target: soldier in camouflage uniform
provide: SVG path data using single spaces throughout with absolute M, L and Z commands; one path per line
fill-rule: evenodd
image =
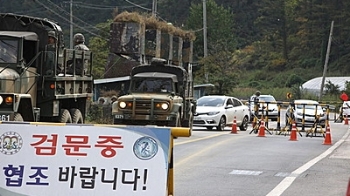
M 90 49 L 84 44 L 85 40 L 84 36 L 80 33 L 76 33 L 78 34 L 75 34 L 73 39 L 74 43 L 74 48 L 77 50 L 83 50 L 87 51 Z
M 46 51 L 46 55 L 47 65 L 44 69 L 46 72 L 46 74 L 50 74 L 49 75 L 53 73 L 55 64 L 56 48 L 57 47 L 56 42 L 57 44 L 57 39 L 55 31 L 49 31 L 48 34 L 48 42 L 45 49 Z M 62 72 L 59 70 L 61 69 L 58 65 L 57 67 L 57 71 L 58 73 Z
M 84 44 L 85 40 L 84 34 L 78 33 L 74 35 L 73 39 L 74 45 L 74 49 L 76 50 L 80 50 L 89 51 L 89 48 Z M 75 70 L 75 74 L 77 75 L 81 75 L 84 68 L 84 62 L 82 60 L 78 59 L 76 61 Z M 73 66 L 72 64 L 70 64 L 67 73 L 69 74 L 73 74 L 74 73 Z M 68 62 L 69 65 L 71 62 Z

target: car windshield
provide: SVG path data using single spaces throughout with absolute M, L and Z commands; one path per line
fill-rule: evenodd
M 226 98 L 220 97 L 202 97 L 197 100 L 197 106 L 210 106 L 219 107 L 224 105 L 225 99 Z
M 276 101 L 274 97 L 270 96 L 260 96 L 259 99 L 259 101 L 271 102 L 275 102 Z
M 297 107 L 295 108 L 299 109 L 303 109 L 304 106 L 305 106 L 305 109 L 311 110 L 315 110 L 316 108 L 316 106 L 314 105 L 302 105 L 299 104 L 295 106 Z M 317 111 L 322 111 L 322 107 L 321 106 L 317 106 Z

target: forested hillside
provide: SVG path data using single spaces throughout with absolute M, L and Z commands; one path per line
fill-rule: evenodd
M 224 93 L 235 87 L 290 87 L 314 77 L 322 76 L 332 20 L 334 24 L 327 76 L 347 76 L 350 72 L 350 37 L 350 0 L 261 0 L 257 1 L 249 0 L 206 0 L 207 16 L 208 56 L 203 59 L 203 0 L 158 0 L 157 9 L 157 15 L 160 20 L 164 20 L 187 30 L 192 30 L 196 32 L 195 53 L 198 64 L 196 68 L 196 83 L 210 82 L 217 85 L 220 93 Z M 84 33 L 89 40 L 88 45 L 95 53 L 96 76 L 102 78 L 108 54 L 109 24 L 115 15 L 124 11 L 152 14 L 152 0 L 123 0 L 119 1 L 105 0 L 88 0 L 80 1 L 72 0 L 74 31 Z M 69 21 L 70 1 L 56 0 L 0 0 L 0 12 L 9 12 L 48 18 L 56 20 L 63 26 L 66 36 L 69 35 Z

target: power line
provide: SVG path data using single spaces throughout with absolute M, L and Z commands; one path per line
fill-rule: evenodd
M 50 4 L 54 6 L 58 9 L 60 10 L 68 16 L 70 16 L 70 13 L 65 10 L 59 6 L 49 0 L 47 0 Z M 96 30 L 99 31 L 99 29 L 93 26 L 78 18 L 73 15 L 73 19 L 74 19 L 86 25 L 86 26 L 90 26 Z M 85 30 L 84 28 L 83 30 Z M 74 23 L 73 24 L 74 26 Z

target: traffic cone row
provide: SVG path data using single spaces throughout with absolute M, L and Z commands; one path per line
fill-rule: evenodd
M 292 125 L 291 135 L 290 133 L 290 139 L 288 140 L 293 141 L 297 141 L 297 130 L 296 125 L 294 122 Z
M 329 124 L 327 124 L 326 133 L 325 139 L 323 144 L 326 145 L 332 145 L 331 136 L 330 132 L 330 128 Z
M 237 129 L 236 116 L 234 116 L 234 120 L 233 121 L 231 133 L 236 134 L 237 134 Z
M 263 119 L 263 118 L 262 116 L 260 123 L 258 137 L 265 137 L 265 123 Z

